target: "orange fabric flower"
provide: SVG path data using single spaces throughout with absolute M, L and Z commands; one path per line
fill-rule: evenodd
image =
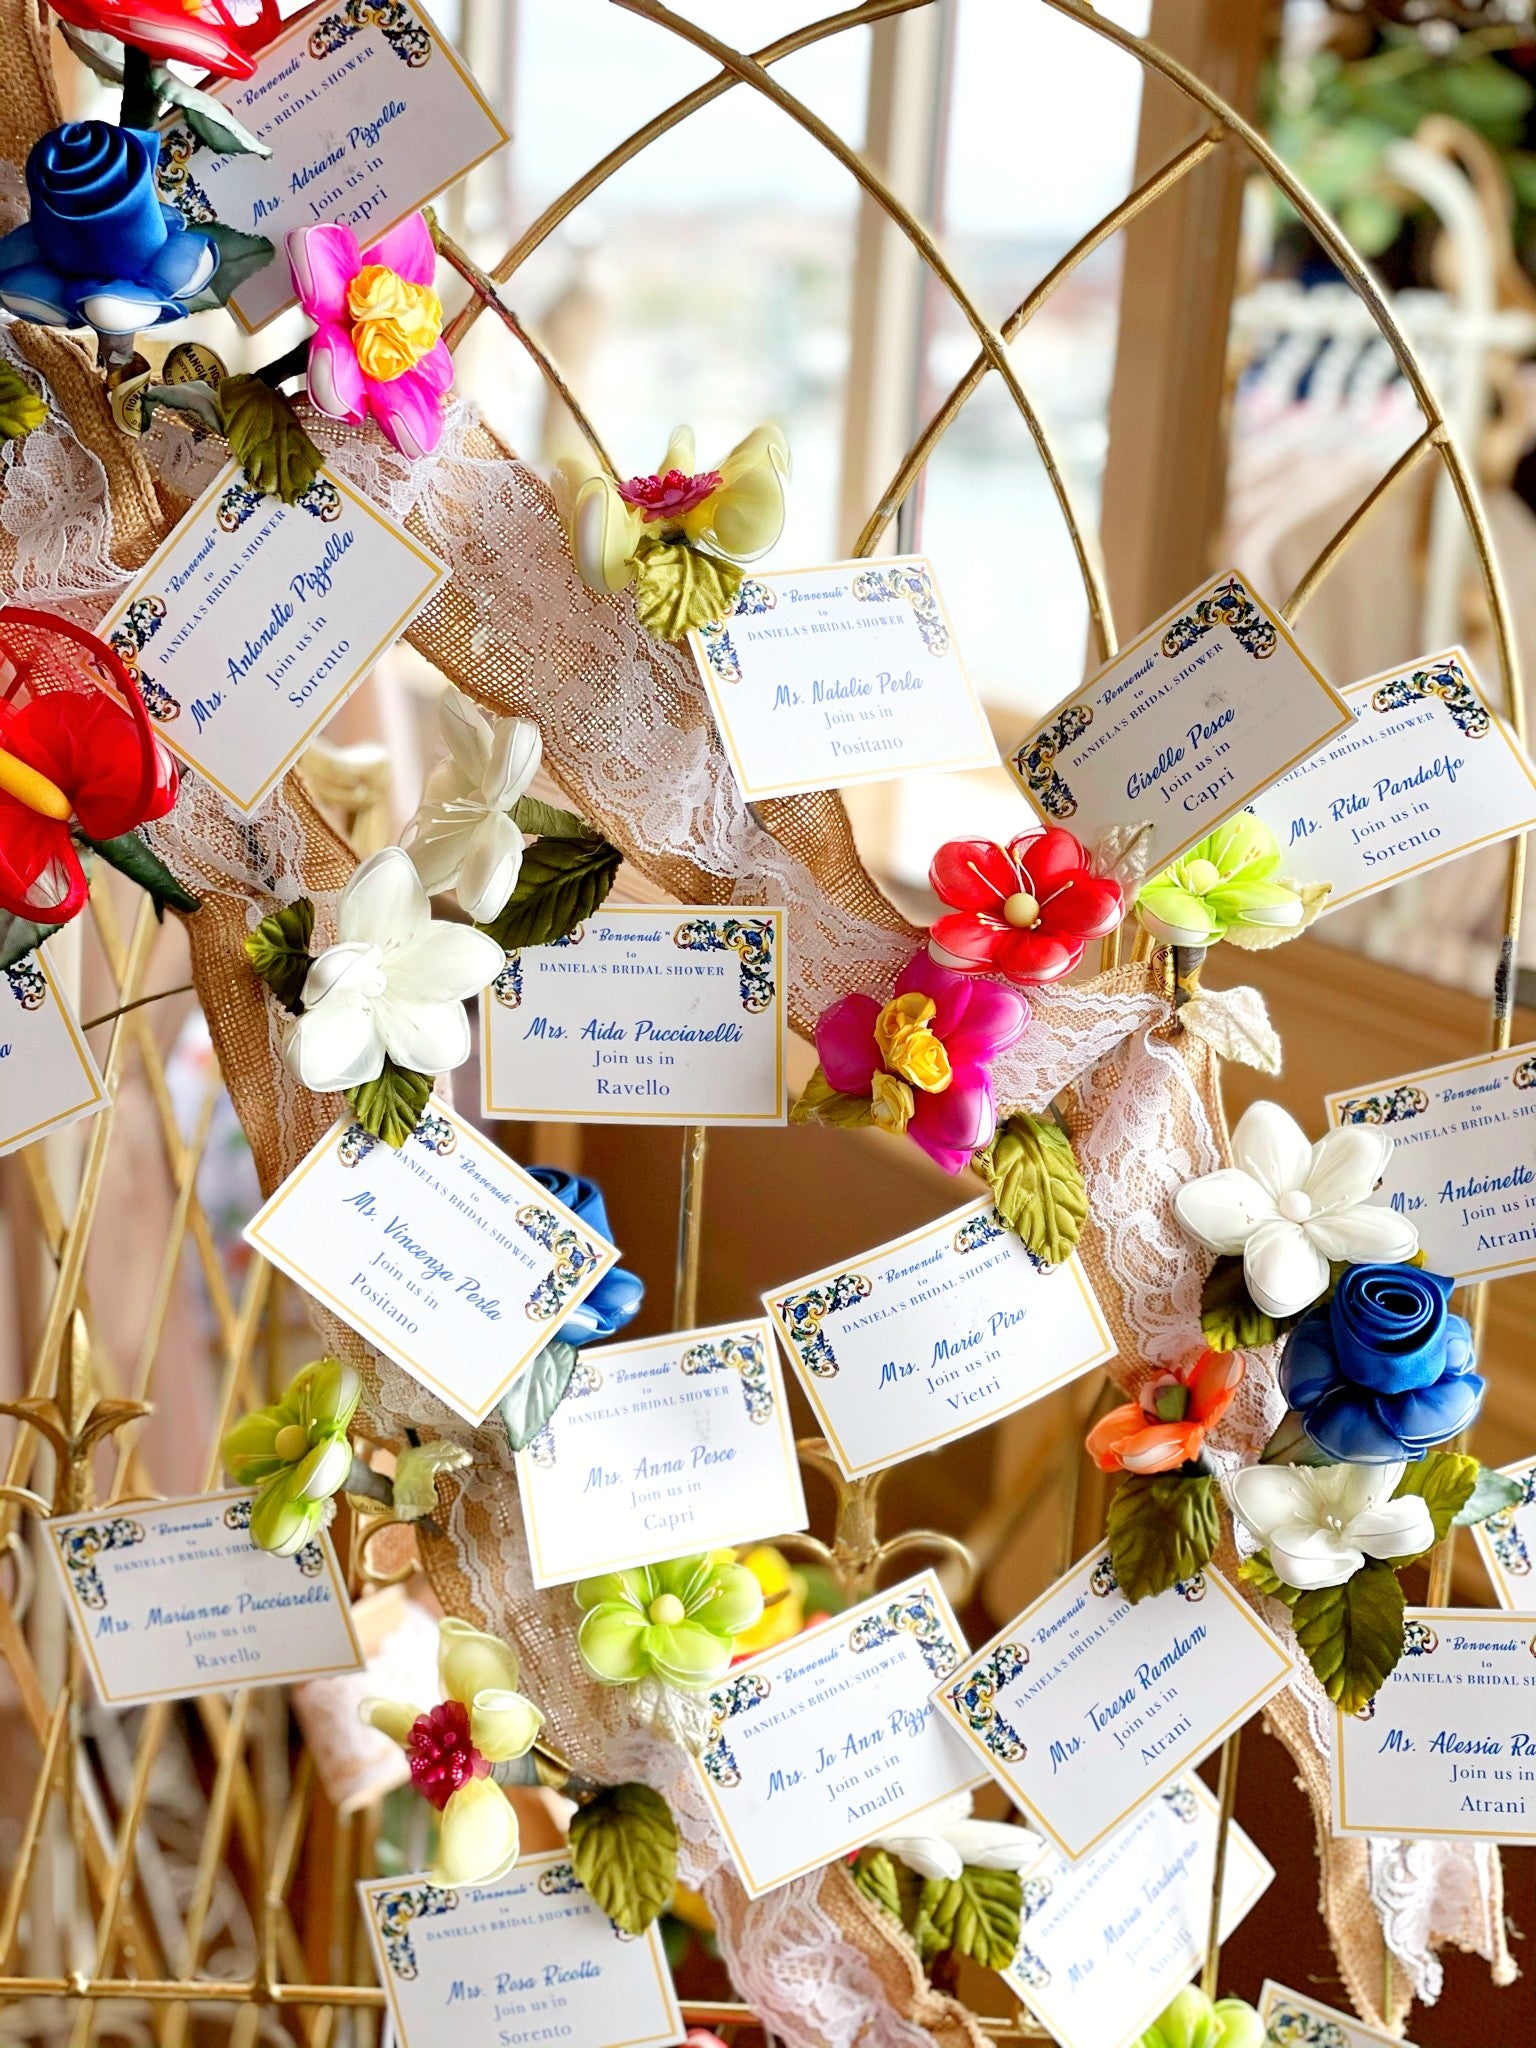
M 1174 1471 L 1199 1456 L 1207 1434 L 1226 1413 L 1245 1374 L 1245 1362 L 1241 1354 L 1207 1351 L 1175 1371 L 1155 1374 L 1143 1385 L 1136 1400 L 1111 1410 L 1089 1432 L 1085 1446 L 1102 1470 L 1150 1475 Z

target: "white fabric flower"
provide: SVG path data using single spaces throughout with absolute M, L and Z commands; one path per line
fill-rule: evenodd
M 294 1022 L 285 1049 L 288 1064 L 303 1085 L 319 1093 L 350 1089 L 381 1075 L 386 1056 L 401 1068 L 433 1076 L 464 1063 L 472 1044 L 464 1001 L 489 985 L 504 965 L 503 949 L 484 933 L 431 919 L 427 894 L 408 855 L 398 847 L 386 847 L 358 866 L 336 906 L 339 942 L 324 951 L 310 966 L 303 988 L 304 1014 Z
M 1403 1462 L 1387 1464 L 1338 1464 L 1319 1466 L 1254 1465 L 1235 1472 L 1226 1483 L 1234 1513 L 1267 1551 L 1276 1575 L 1289 1586 L 1304 1591 L 1345 1584 L 1370 1558 L 1386 1559 L 1418 1556 L 1434 1545 L 1434 1524 L 1425 1500 L 1419 1495 L 1391 1498 L 1406 1468 Z
M 1232 1134 L 1233 1165 L 1185 1184 L 1174 1199 L 1175 1211 L 1185 1230 L 1217 1255 L 1243 1255 L 1246 1286 L 1256 1304 L 1274 1318 L 1295 1315 L 1315 1301 L 1328 1286 L 1331 1262 L 1401 1262 L 1418 1251 L 1417 1227 L 1392 1209 L 1368 1200 L 1390 1158 L 1393 1141 L 1374 1126 L 1346 1125 L 1312 1144 L 1296 1122 L 1277 1104 L 1259 1101 L 1249 1107 Z
M 426 889 L 434 894 L 452 887 L 463 910 L 478 924 L 495 919 L 514 892 L 526 840 L 510 814 L 540 769 L 543 742 L 538 726 L 526 717 L 488 719 L 469 699 L 450 686 L 441 699 L 438 722 L 450 755 L 431 770 L 421 805 L 405 830 L 409 854 Z
M 875 1838 L 869 1846 L 883 1849 L 925 1878 L 957 1879 L 965 1866 L 1020 1871 L 1033 1866 L 1045 1848 L 1041 1838 L 1025 1827 L 971 1819 L 971 1794 L 962 1792 L 931 1810 L 918 1827 Z

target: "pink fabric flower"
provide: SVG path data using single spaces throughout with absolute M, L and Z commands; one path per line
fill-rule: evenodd
M 454 381 L 452 359 L 440 336 L 442 312 L 433 285 L 437 257 L 426 222 L 419 212 L 402 222 L 364 252 L 347 225 L 323 224 L 291 232 L 287 239 L 290 268 L 303 310 L 317 324 L 308 359 L 308 394 L 319 412 L 354 425 L 371 416 L 398 451 L 414 460 L 434 450 L 442 433 L 442 400 Z
M 817 1021 L 816 1044 L 826 1082 L 841 1093 L 879 1098 L 889 1084 L 876 1077 L 890 1077 L 910 1095 L 912 1105 L 904 1125 L 907 1135 L 947 1171 L 957 1174 L 992 1136 L 997 1122 L 990 1064 L 1022 1035 L 1030 1014 L 1028 1002 L 1014 990 L 949 970 L 920 951 L 905 965 L 886 1004 L 867 994 L 851 994 L 830 1005 Z M 903 1015 L 893 1017 L 902 998 L 927 998 L 933 1014 L 919 1019 L 917 1005 L 908 1004 Z

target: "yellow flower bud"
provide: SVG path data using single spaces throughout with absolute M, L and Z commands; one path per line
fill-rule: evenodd
M 943 1043 L 933 1035 L 930 1026 L 937 1009 L 933 1000 L 914 991 L 888 1001 L 875 1022 L 874 1033 L 885 1068 L 928 1093 L 939 1093 L 948 1087 L 952 1078 L 950 1062 Z
M 438 343 L 443 323 L 443 310 L 437 293 L 428 286 L 413 284 L 381 264 L 364 265 L 348 289 L 348 310 L 353 322 L 352 339 L 363 374 L 382 382 L 391 382 L 412 368 Z
M 872 1122 L 891 1134 L 900 1135 L 906 1131 L 915 1107 L 914 1096 L 906 1082 L 890 1074 L 876 1070 L 872 1077 Z

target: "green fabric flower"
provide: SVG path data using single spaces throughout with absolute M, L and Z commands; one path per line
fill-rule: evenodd
M 1159 2017 L 1141 2036 L 1137 2048 L 1266 2048 L 1267 2030 L 1257 2011 L 1244 2001 L 1233 1997 L 1214 2002 L 1193 1984 L 1180 1992 Z
M 1305 906 L 1300 891 L 1278 878 L 1282 855 L 1272 830 L 1249 812 L 1235 816 L 1141 888 L 1136 903 L 1137 916 L 1152 936 L 1166 943 L 1186 947 L 1207 947 L 1221 940 L 1232 927 L 1257 926 L 1272 929 L 1294 929 L 1302 924 Z
M 293 1555 L 314 1537 L 324 1522 L 327 1501 L 344 1485 L 353 1463 L 348 1431 L 363 1391 L 358 1373 L 345 1364 L 327 1358 L 307 1366 L 295 1378 L 280 1401 L 244 1416 L 224 1437 L 221 1450 L 225 1467 L 236 1484 L 256 1488 L 250 1527 L 257 1546 L 279 1555 Z
M 574 1588 L 578 1605 L 585 1611 L 577 1642 L 586 1669 L 604 1684 L 630 1684 L 650 1675 L 679 1688 L 698 1689 L 713 1683 L 727 1671 L 734 1653 L 734 1638 L 755 1626 L 763 1611 L 762 1591 L 752 1573 L 725 1550 L 582 1580 Z

